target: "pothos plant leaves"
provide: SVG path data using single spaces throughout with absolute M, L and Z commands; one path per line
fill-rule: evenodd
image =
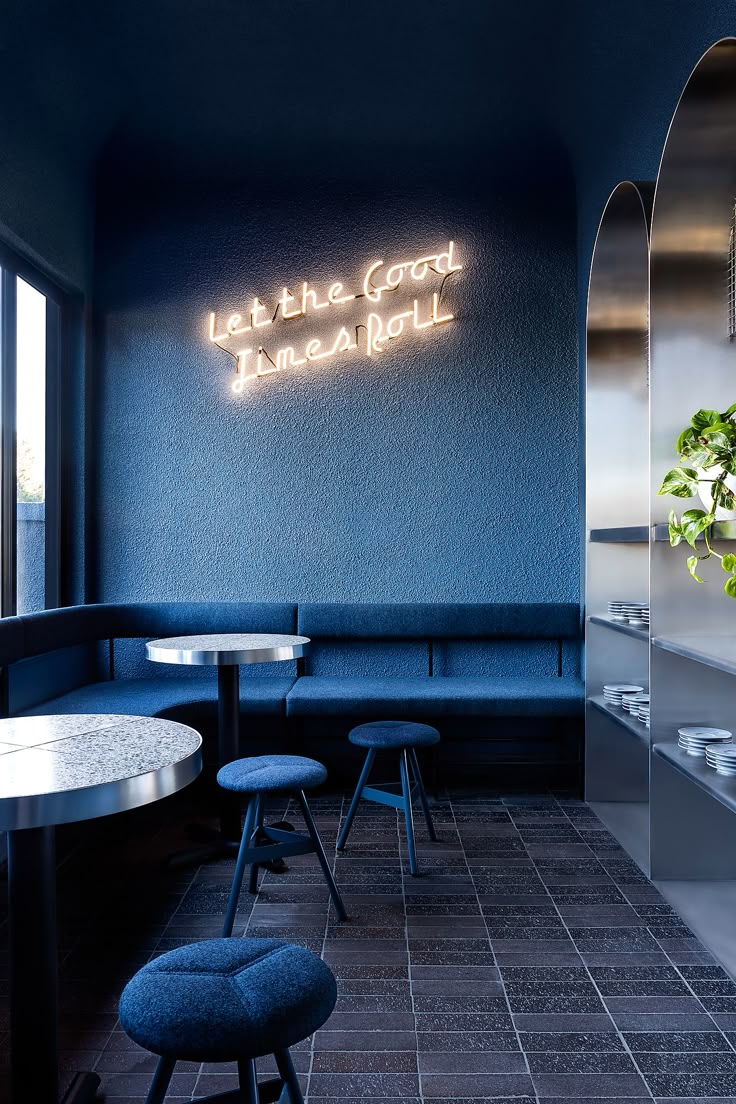
M 698 564 L 714 556 L 720 560 L 722 568 L 729 576 L 724 585 L 725 594 L 736 599 L 736 553 L 719 554 L 711 545 L 709 535 L 717 507 L 736 510 L 736 494 L 726 484 L 727 475 L 736 475 L 736 402 L 723 413 L 703 407 L 692 416 L 691 423 L 679 435 L 676 444 L 681 463 L 665 475 L 658 493 L 685 499 L 695 497 L 703 488 L 705 501 L 711 503 L 710 509 L 688 509 L 679 519 L 675 510 L 669 511 L 668 526 L 671 547 L 677 547 L 683 540 L 694 549 L 699 538 L 703 538 L 706 550 L 702 556 L 692 555 L 686 561 L 688 570 L 693 579 L 699 583 L 704 581 L 698 574 Z
M 721 421 L 721 416 L 718 411 L 709 409 L 701 409 L 693 415 L 691 419 L 691 427 L 699 434 L 709 427 L 715 425 Z
M 694 509 L 683 512 L 681 523 L 681 527 L 682 535 L 689 545 L 694 548 L 697 537 L 702 533 L 711 525 L 713 520 L 712 515 L 701 509 Z
M 666 475 L 658 492 L 659 495 L 670 494 L 682 498 L 694 497 L 698 492 L 699 481 L 697 473 L 693 468 L 681 467 L 670 470 Z
M 704 580 L 697 575 L 696 571 L 699 561 L 699 557 L 695 556 L 690 556 L 687 560 L 687 565 L 691 576 L 699 583 L 703 583 Z

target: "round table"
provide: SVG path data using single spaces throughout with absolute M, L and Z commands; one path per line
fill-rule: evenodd
M 218 670 L 218 768 L 239 757 L 240 710 L 239 665 L 276 662 L 299 659 L 306 654 L 310 641 L 308 637 L 279 634 L 211 634 L 168 638 L 150 641 L 146 646 L 147 659 L 156 662 L 187 665 L 215 665 Z M 241 831 L 239 802 L 227 799 L 231 795 L 221 795 L 220 838 L 230 848 L 238 848 L 240 841 Z
M 55 1104 L 59 1101 L 57 1038 L 58 1025 L 55 825 L 102 817 L 146 805 L 176 792 L 192 782 L 201 771 L 201 735 L 187 726 L 165 720 L 125 715 L 64 715 L 0 719 L 0 829 L 8 831 L 8 859 L 11 999 L 10 1004 L 12 1101 L 16 1104 Z M 63 1098 L 65 1104 L 79 1104 L 93 1100 L 100 1078 L 94 1073 L 77 1073 Z

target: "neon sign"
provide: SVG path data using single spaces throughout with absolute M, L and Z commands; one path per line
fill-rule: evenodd
M 257 295 L 241 311 L 232 313 L 219 323 L 215 311 L 209 314 L 208 339 L 232 356 L 236 363 L 236 377 L 231 386 L 234 393 L 242 393 L 247 383 L 259 377 L 356 351 L 370 357 L 380 354 L 388 344 L 410 331 L 424 331 L 453 320 L 453 314 L 440 306 L 446 279 L 464 269 L 455 259 L 455 243 L 450 241 L 446 250 L 390 264 L 382 259 L 369 264 L 358 291 L 346 291 L 343 282 L 334 281 L 322 295 L 306 281 L 292 291 L 285 285 L 270 311 Z M 341 326 L 329 341 L 313 337 L 301 342 L 298 352 L 294 342 L 282 345 L 271 355 L 264 345 L 262 337 L 275 332 L 267 328 L 363 299 L 373 308 L 359 322 Z M 440 277 L 439 286 L 428 296 L 421 298 L 415 294 L 410 306 L 386 317 L 376 309 L 383 305 L 385 296 L 395 292 L 404 284 L 429 282 L 432 275 Z M 253 345 L 238 341 L 239 348 L 232 349 L 224 346 L 245 334 L 252 334 Z

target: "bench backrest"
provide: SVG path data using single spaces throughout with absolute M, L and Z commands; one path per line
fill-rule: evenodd
M 581 614 L 578 606 L 571 603 L 420 603 L 372 604 L 308 603 L 298 606 L 298 631 L 313 639 L 306 665 L 308 673 L 340 675 L 360 674 L 373 675 L 518 675 L 526 673 L 540 675 L 578 674 L 580 667 Z

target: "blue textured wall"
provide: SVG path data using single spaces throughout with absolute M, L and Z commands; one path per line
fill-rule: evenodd
M 546 148 L 531 165 L 520 164 L 418 185 L 405 177 L 392 187 L 378 177 L 372 188 L 296 186 L 292 195 L 240 188 L 230 193 L 143 190 L 139 200 L 111 189 L 101 191 L 97 254 L 98 324 L 94 398 L 96 509 L 91 597 L 108 600 L 167 598 L 381 600 L 577 600 L 577 380 L 575 318 L 575 213 L 573 187 L 563 158 Z M 266 294 L 296 278 L 327 280 L 357 275 L 374 256 L 413 253 L 453 237 L 468 266 L 451 291 L 457 321 L 438 332 L 395 346 L 371 362 L 356 355 L 262 379 L 238 400 L 228 392 L 233 362 L 205 340 L 206 315 L 212 305 L 242 302 L 244 292 Z

